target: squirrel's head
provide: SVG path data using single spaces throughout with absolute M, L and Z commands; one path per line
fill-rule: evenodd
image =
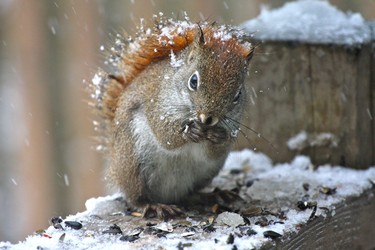
M 254 48 L 250 43 L 245 41 L 248 36 L 235 28 L 229 26 L 212 24 L 204 22 L 199 25 L 186 21 L 162 20 L 155 20 L 154 28 L 140 29 L 134 39 L 130 37 L 126 38 L 116 37 L 115 45 L 110 50 L 110 55 L 107 63 L 113 66 L 115 73 L 98 75 L 92 85 L 93 95 L 97 100 L 96 105 L 98 109 L 102 110 L 104 117 L 110 121 L 114 118 L 122 92 L 132 83 L 134 79 L 146 69 L 170 57 L 172 66 L 161 69 L 165 74 L 166 84 L 162 86 L 169 98 L 163 98 L 161 107 L 166 114 L 172 113 L 177 120 L 182 118 L 177 116 L 188 116 L 182 110 L 189 112 L 189 119 L 195 119 L 207 125 L 214 125 L 225 116 L 233 117 L 232 114 L 239 114 L 246 96 L 244 82 L 248 67 Z M 181 96 L 168 94 L 169 89 L 177 87 Z M 170 103 L 175 103 L 179 106 L 171 110 Z
M 184 64 L 179 70 L 178 79 L 176 79 L 181 85 L 181 90 L 190 103 L 190 111 L 191 115 L 190 119 L 194 119 L 208 126 L 213 126 L 227 117 L 232 118 L 237 118 L 243 108 L 246 96 L 245 92 L 244 81 L 247 73 L 249 62 L 253 53 L 253 49 L 251 46 L 247 48 L 240 44 L 237 38 L 231 36 L 223 30 L 214 30 L 207 28 L 203 30 L 198 25 L 198 31 L 194 40 L 183 52 Z

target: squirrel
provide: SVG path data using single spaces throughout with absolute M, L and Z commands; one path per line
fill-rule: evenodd
M 244 83 L 254 50 L 245 33 L 231 26 L 205 22 L 193 23 L 187 18 L 179 20 L 161 18 L 156 20 L 154 26 L 146 29 L 142 24 L 134 38 L 117 35 L 107 60 L 108 72 L 101 69 L 94 75 L 90 87 L 93 100 L 92 105 L 100 117 L 100 122 L 95 122 L 99 129 L 104 131 L 102 136 L 109 160 L 109 166 L 107 172 L 108 179 L 126 195 L 126 199 L 133 208 L 143 211 L 143 216 L 164 218 L 173 217 L 183 213 L 177 205 L 192 193 L 198 191 L 209 184 L 222 168 L 239 129 L 239 124 L 246 102 L 246 87 Z

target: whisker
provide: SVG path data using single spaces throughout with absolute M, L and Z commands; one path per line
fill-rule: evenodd
M 267 139 L 254 129 L 248 126 L 247 126 L 240 122 L 227 116 L 225 116 L 225 118 L 241 126 L 242 126 L 255 134 L 260 138 L 266 142 L 269 146 L 271 146 L 273 150 L 275 150 L 278 155 L 279 153 L 279 152 L 275 146 Z
M 229 124 L 229 120 L 227 120 L 220 118 L 221 123 L 232 132 L 233 131 L 233 127 L 230 126 L 234 124 L 230 123 Z M 237 145 L 238 146 L 239 146 L 238 139 L 238 137 L 237 136 L 233 137 L 231 133 L 231 136 L 230 136 Z M 235 127 L 235 130 L 239 130 L 239 128 Z
M 234 128 L 229 125 L 233 125 L 231 124 L 229 124 L 228 121 L 227 121 L 224 119 L 220 119 L 220 120 L 224 126 L 230 130 L 232 132 L 234 131 L 232 130 L 238 130 L 238 128 L 236 127 Z M 232 134 L 231 135 L 232 138 L 236 138 L 236 136 L 232 136 Z
M 233 126 L 235 127 L 236 131 L 240 132 L 240 133 L 246 140 L 253 149 L 255 152 L 256 150 L 256 146 L 252 143 L 250 138 L 242 131 L 240 127 L 239 127 L 235 124 L 234 123 L 231 119 L 225 119 L 229 117 L 225 117 L 223 120 L 227 125 L 228 123 L 228 122 Z M 238 143 L 238 139 L 236 139 L 237 144 Z M 232 127 L 231 131 L 233 129 Z
M 220 121 L 226 125 L 230 130 L 234 130 L 232 129 L 238 130 L 239 128 L 239 127 L 232 123 L 231 122 L 230 120 L 226 119 L 226 117 L 222 117 L 224 118 L 220 118 Z

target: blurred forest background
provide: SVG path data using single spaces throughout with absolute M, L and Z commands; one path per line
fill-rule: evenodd
M 263 4 L 272 8 L 280 6 L 287 1 L 275 0 L 243 0 L 229 1 L 213 0 L 197 1 L 175 0 L 55 0 L 0 0 L 0 212 L 0 241 L 17 242 L 38 229 L 47 227 L 49 219 L 53 216 L 64 216 L 84 210 L 84 203 L 89 198 L 107 194 L 103 173 L 104 169 L 100 154 L 95 151 L 94 133 L 92 123 L 93 118 L 87 106 L 88 95 L 84 92 L 84 82 L 90 81 L 97 67 L 103 65 L 103 56 L 98 48 L 109 43 L 109 33 L 116 33 L 125 30 L 131 34 L 140 18 L 150 19 L 152 15 L 161 12 L 168 16 L 181 16 L 181 11 L 186 11 L 192 20 L 210 19 L 231 24 L 239 24 L 258 15 Z M 332 4 L 345 11 L 359 12 L 368 20 L 375 18 L 375 0 L 330 0 Z

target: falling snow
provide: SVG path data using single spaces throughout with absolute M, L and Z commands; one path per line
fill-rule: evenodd
M 69 178 L 67 174 L 64 174 L 64 182 L 67 187 L 70 186 Z

